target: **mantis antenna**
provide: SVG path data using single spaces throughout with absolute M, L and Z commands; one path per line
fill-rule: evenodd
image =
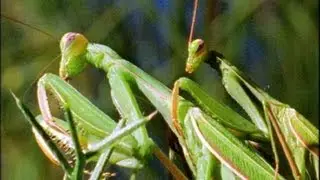
M 45 31 L 30 24 L 24 22 L 15 18 L 9 16 L 2 13 L 1 14 L 1 18 L 4 18 L 18 24 L 20 24 L 36 31 L 41 33 L 55 41 L 59 44 L 59 42 L 58 38 L 57 38 L 51 34 L 46 32 Z M 44 73 L 55 61 L 61 57 L 61 54 L 60 54 L 57 56 L 48 63 L 37 75 L 35 79 L 36 80 L 33 80 L 31 84 L 25 91 L 23 95 L 23 101 L 25 101 L 25 97 L 26 95 L 34 85 L 37 81 Z
M 192 18 L 192 22 L 191 24 L 189 37 L 188 44 L 190 44 L 193 38 L 194 25 L 195 23 L 196 16 L 198 5 L 198 0 L 194 0 L 193 13 Z
M 1 17 L 3 17 L 11 21 L 16 23 L 21 24 L 28 27 L 41 33 L 49 37 L 58 42 L 59 42 L 58 38 L 55 37 L 49 33 L 45 32 L 45 31 L 38 28 L 29 24 L 16 19 L 6 15 L 2 13 L 1 12 Z
M 53 59 L 43 68 L 42 69 L 37 75 L 36 77 L 32 82 L 30 86 L 26 89 L 23 95 L 23 101 L 25 101 L 25 97 L 27 93 L 28 92 L 29 92 L 32 87 L 36 84 L 38 80 L 48 69 L 55 61 L 61 57 L 61 54 L 60 54 Z

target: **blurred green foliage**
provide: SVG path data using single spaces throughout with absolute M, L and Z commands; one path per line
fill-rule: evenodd
M 66 32 L 72 31 L 84 33 L 90 41 L 108 45 L 119 53 L 123 57 L 129 60 L 170 87 L 177 78 L 184 75 L 184 65 L 186 57 L 188 30 L 191 22 L 192 2 L 179 0 L 171 1 L 160 0 L 154 1 L 141 0 L 132 2 L 123 0 L 115 1 L 47 1 L 35 0 L 27 1 L 17 0 L 13 1 L 3 0 L 1 4 L 1 13 L 41 29 L 47 33 L 51 34 L 54 38 L 3 17 L 1 17 L 1 125 L 1 163 L 2 179 L 56 179 L 62 177 L 62 171 L 47 160 L 37 146 L 34 139 L 29 125 L 18 110 L 8 90 L 11 90 L 24 99 L 34 113 L 39 113 L 36 101 L 36 87 L 35 82 L 43 70 L 53 59 L 59 55 L 59 38 Z M 266 1 L 233 0 L 215 1 L 211 0 L 205 1 L 200 1 L 196 26 L 196 37 L 205 39 L 210 49 L 214 49 L 221 52 L 234 64 L 274 97 L 294 107 L 314 124 L 318 126 L 319 90 L 319 23 L 319 14 L 318 1 L 314 0 L 296 1 L 298 0 Z M 71 82 L 76 88 L 100 108 L 117 119 L 118 117 L 109 97 L 109 86 L 102 72 L 89 67 L 85 72 Z M 215 72 L 204 64 L 191 78 L 200 83 L 204 89 L 219 100 L 227 102 L 236 109 L 240 110 L 222 88 L 220 79 Z M 58 73 L 59 60 L 55 60 L 44 72 Z M 52 100 L 51 106 L 56 115 L 60 112 L 56 101 Z M 157 142 L 166 137 L 154 136 Z M 168 179 L 165 174 L 159 179 Z M 154 135 L 158 132 L 150 132 Z

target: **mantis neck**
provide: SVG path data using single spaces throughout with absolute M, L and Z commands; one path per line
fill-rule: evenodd
M 107 46 L 101 45 L 99 44 L 89 43 L 87 49 L 86 58 L 89 63 L 93 65 L 97 68 L 102 69 L 106 72 L 108 72 L 109 67 L 117 61 L 117 60 L 122 59 L 117 53 Z

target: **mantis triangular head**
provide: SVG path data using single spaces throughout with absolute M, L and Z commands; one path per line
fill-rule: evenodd
M 186 68 L 185 70 L 186 72 L 191 73 L 198 68 L 201 63 L 204 62 L 207 57 L 208 53 L 207 49 L 203 40 L 201 39 L 196 39 L 189 43 L 188 50 L 188 56 L 186 64 Z
M 86 66 L 87 63 L 85 59 L 86 49 L 87 49 L 88 41 L 82 34 L 71 32 L 65 34 L 62 38 L 60 42 L 60 47 L 62 55 L 62 60 L 61 58 L 59 73 L 60 77 L 66 79 L 72 76 L 74 76 L 78 74 L 83 71 Z

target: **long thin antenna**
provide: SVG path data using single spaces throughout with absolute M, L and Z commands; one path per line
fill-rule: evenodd
M 23 101 L 25 101 L 25 97 L 28 91 L 30 91 L 30 90 L 33 86 L 44 73 L 57 59 L 61 57 L 61 54 L 59 54 L 59 55 L 55 57 L 55 58 L 51 60 L 49 64 L 48 64 L 38 73 L 36 77 L 32 82 L 31 84 L 24 93 L 23 98 L 22 97 Z
M 1 19 L 2 17 L 11 21 L 15 23 L 20 24 L 32 29 L 49 37 L 59 43 L 58 38 L 55 37 L 49 33 L 46 32 L 34 26 L 16 19 L 12 17 L 6 15 L 2 13 L 1 14 Z M 24 93 L 22 100 L 25 101 L 25 97 L 26 95 L 37 81 L 41 75 L 43 75 L 46 70 L 58 59 L 61 57 L 61 54 L 60 54 L 48 63 L 37 75 L 35 79 L 27 89 Z
M 25 23 L 21 21 L 8 16 L 3 14 L 4 13 L 1 13 L 1 17 L 3 17 L 16 23 L 24 25 L 41 33 L 48 36 L 49 37 L 57 41 L 58 41 L 57 38 L 50 34 L 40 29 L 29 24 Z
M 190 31 L 188 43 L 190 44 L 193 38 L 194 25 L 195 23 L 196 16 L 198 5 L 198 0 L 194 0 L 193 14 L 192 18 L 192 22 Z

